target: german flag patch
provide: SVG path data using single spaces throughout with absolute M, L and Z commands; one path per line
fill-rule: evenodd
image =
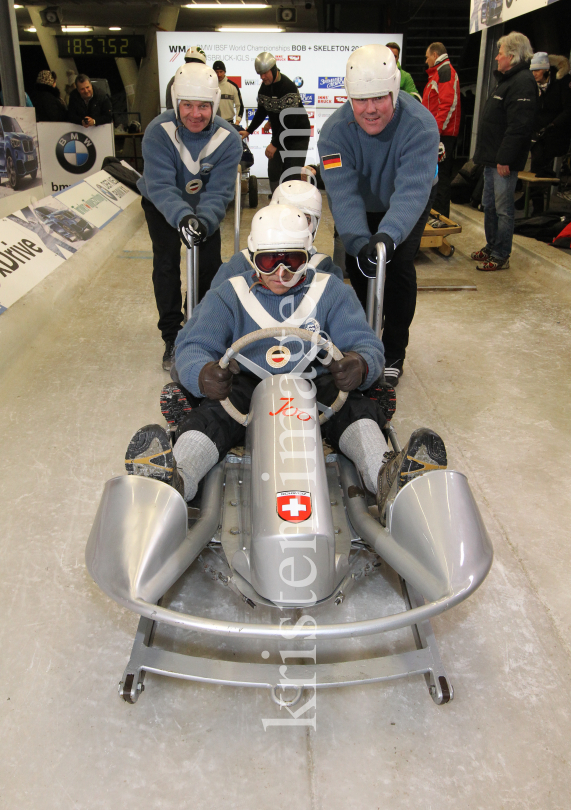
M 334 154 L 322 157 L 322 161 L 324 170 L 342 167 L 342 161 L 340 153 Z

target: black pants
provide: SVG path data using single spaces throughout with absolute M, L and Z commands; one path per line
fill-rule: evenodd
M 245 437 L 245 428 L 228 415 L 218 401 L 203 399 L 199 407 L 193 409 L 185 420 L 177 427 L 176 440 L 184 433 L 193 430 L 203 433 L 213 441 L 219 452 L 219 460 L 222 460 L 232 447 L 243 444 Z M 377 402 L 358 391 L 349 392 L 347 400 L 339 412 L 324 424 L 321 429 L 322 435 L 338 451 L 338 443 L 347 426 L 360 419 L 373 419 L 382 429 L 387 419 Z M 253 392 L 260 380 L 256 377 L 247 373 L 242 372 L 234 378 L 230 400 L 241 413 L 248 413 Z M 325 374 L 315 379 L 318 401 L 327 405 L 333 404 L 338 392 L 331 375 Z
M 306 158 L 309 141 L 309 137 L 289 137 L 284 139 L 285 149 L 278 148 L 273 158 L 268 160 L 268 176 L 272 194 L 280 183 L 291 180 L 298 179 L 302 179 L 301 172 L 294 172 L 295 167 L 300 169 L 306 164 Z M 294 152 L 303 152 L 303 156 L 287 156 L 289 151 Z M 284 151 L 286 156 L 281 156 Z
M 147 198 L 143 197 L 142 203 L 153 247 L 153 283 L 156 302 L 159 315 L 158 327 L 164 341 L 174 341 L 183 323 L 180 262 L 181 258 L 181 243 L 178 230 L 170 225 L 158 209 Z M 199 300 L 203 298 L 210 286 L 212 280 L 222 263 L 220 231 L 218 229 L 199 246 Z
M 398 360 L 404 360 L 409 339 L 409 328 L 415 312 L 417 289 L 414 261 L 436 192 L 435 185 L 424 210 L 408 237 L 396 249 L 392 259 L 387 265 L 384 298 L 384 321 L 383 342 L 385 349 L 385 362 L 387 366 Z M 360 271 L 355 257 L 346 253 L 346 271 L 359 300 L 366 311 L 368 280 Z M 367 213 L 367 221 L 371 234 L 376 233 L 385 213 Z
M 438 182 L 437 191 L 433 206 L 434 209 L 444 216 L 449 217 L 450 209 L 450 198 L 454 153 L 457 137 L 441 135 L 440 139 L 445 148 L 446 154 L 445 158 L 442 162 L 438 164 Z

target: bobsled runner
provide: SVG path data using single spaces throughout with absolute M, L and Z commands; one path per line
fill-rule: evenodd
M 98 586 L 116 602 L 141 616 L 130 659 L 119 686 L 120 696 L 133 704 L 141 693 L 146 672 L 217 684 L 266 687 L 277 704 L 291 708 L 301 700 L 304 690 L 396 679 L 408 675 L 424 674 L 432 699 L 439 705 L 451 700 L 454 693 L 439 656 L 430 620 L 468 598 L 484 580 L 492 564 L 492 546 L 465 475 L 451 469 L 430 471 L 404 485 L 388 509 L 384 527 L 353 463 L 339 453 L 323 453 L 320 425 L 341 407 L 347 395 L 341 391 L 330 409 L 316 402 L 315 387 L 303 372 L 324 352 L 340 357 L 338 350 L 318 334 L 282 327 L 247 334 L 228 349 L 220 363 L 224 368 L 233 357 L 260 376 L 248 414 L 238 413 L 227 399 L 221 404 L 247 428 L 243 454 L 231 453 L 208 472 L 196 500 L 190 508 L 174 488 L 160 481 L 132 475 L 114 477 L 106 483 L 86 549 L 87 569 Z M 212 600 L 218 603 L 222 582 L 248 614 L 243 621 L 227 620 L 216 611 L 208 617 L 181 610 L 180 600 L 174 600 L 176 607 L 161 604 L 164 595 L 193 571 L 213 573 Z M 241 356 L 241 350 L 255 340 L 292 333 L 312 345 L 292 374 L 272 375 Z M 156 630 L 168 626 L 202 638 L 237 639 L 253 650 L 258 661 L 182 654 L 153 644 Z M 331 642 L 369 637 L 411 627 L 416 649 L 354 660 L 340 652 L 338 660 L 319 661 L 320 644 L 326 646 L 331 659 Z M 397 572 L 405 608 L 387 615 L 382 603 L 367 602 L 367 616 L 376 611 L 376 617 L 355 620 L 350 604 L 365 576 L 386 570 Z M 259 662 L 259 639 L 267 645 L 284 639 L 284 627 L 298 627 L 309 614 L 313 619 L 303 638 L 313 638 L 314 653 L 300 652 L 298 658 L 312 663 Z M 383 245 L 378 250 L 377 278 L 370 280 L 368 322 L 380 334 L 385 263 Z M 395 450 L 401 449 L 391 424 L 385 430 Z M 204 561 L 211 553 L 222 571 Z M 256 612 L 275 618 L 257 623 Z M 335 621 L 319 619 L 334 614 Z

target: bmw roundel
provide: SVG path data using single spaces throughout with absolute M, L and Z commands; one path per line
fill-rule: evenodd
M 301 88 L 302 87 L 304 83 L 303 78 L 298 76 L 294 78 L 294 84 L 299 88 Z
M 56 156 L 59 163 L 65 170 L 73 174 L 81 174 L 87 172 L 94 166 L 96 159 L 96 149 L 91 139 L 86 135 L 77 131 L 72 131 L 63 135 L 58 139 L 56 147 Z

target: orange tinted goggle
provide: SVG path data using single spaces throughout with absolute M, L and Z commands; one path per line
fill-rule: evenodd
M 307 251 L 300 249 L 301 250 L 283 251 L 256 251 L 253 258 L 254 264 L 260 273 L 269 275 L 273 273 L 282 265 L 289 271 L 294 273 L 302 269 L 308 261 L 308 256 Z

